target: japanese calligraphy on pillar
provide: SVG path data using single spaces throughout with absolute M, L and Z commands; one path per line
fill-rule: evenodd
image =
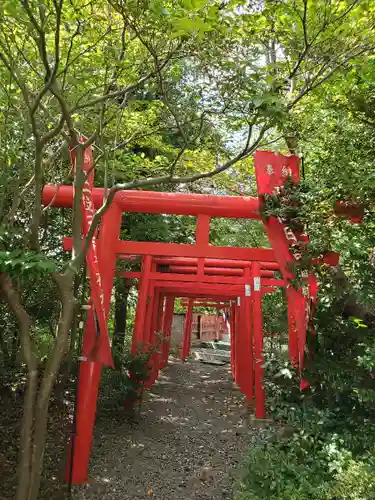
M 94 321 L 90 323 L 93 327 L 93 331 L 89 333 L 92 339 L 90 351 L 86 354 L 88 359 L 109 366 L 113 366 L 104 307 L 104 295 L 99 266 L 97 244 L 97 230 L 91 241 L 90 246 L 86 255 L 86 260 L 90 281 L 91 295 L 94 311 Z M 92 151 L 91 146 L 84 150 L 83 169 L 86 177 L 82 193 L 82 235 L 84 239 L 87 236 L 94 218 L 95 211 L 92 200 L 92 191 L 94 179 L 94 175 Z M 71 150 L 71 160 L 75 170 L 75 153 Z M 96 335 L 97 328 L 99 335 Z M 80 142 L 84 142 L 83 137 Z
M 258 193 L 261 202 L 264 195 L 274 195 L 279 193 L 284 185 L 286 180 L 290 179 L 296 185 L 299 181 L 299 158 L 293 155 L 286 156 L 267 151 L 256 151 L 255 156 L 255 168 Z M 295 263 L 301 260 L 303 251 L 308 239 L 305 235 L 296 234 L 279 219 L 275 217 L 264 218 L 264 226 L 284 278 L 292 281 L 295 277 Z M 290 290 L 290 294 L 292 306 L 291 316 L 298 332 L 297 338 L 300 370 L 303 367 L 307 328 L 310 315 L 310 304 L 311 276 L 304 274 L 302 288 Z M 290 251 L 292 246 L 295 252 Z

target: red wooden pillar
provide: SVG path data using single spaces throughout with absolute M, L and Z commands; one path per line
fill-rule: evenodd
M 230 338 L 231 360 L 231 369 L 234 380 L 236 380 L 236 359 L 235 344 L 236 346 L 235 339 L 235 304 L 231 303 L 229 312 L 230 318 Z
M 153 316 L 151 332 L 150 344 L 154 350 L 151 359 L 151 368 L 152 370 L 151 379 L 154 383 L 158 376 L 159 371 L 160 359 L 160 353 L 162 346 L 161 340 L 159 336 L 161 332 L 162 328 L 163 311 L 164 303 L 164 297 L 158 290 L 155 294 L 155 300 L 153 310 Z
M 139 348 L 142 352 L 144 339 L 143 336 L 147 304 L 147 298 L 148 294 L 149 282 L 151 270 L 152 258 L 150 255 L 143 256 L 142 269 L 138 293 L 138 299 L 135 320 L 133 333 L 132 346 L 132 354 L 135 355 Z
M 160 364 L 160 368 L 164 368 L 168 363 L 168 358 L 170 349 L 171 341 L 171 332 L 173 319 L 174 309 L 174 296 L 166 296 L 166 302 L 163 319 L 163 328 L 162 326 L 163 334 L 163 339 L 161 360 Z
M 288 312 L 288 334 L 289 354 L 289 358 L 293 367 L 297 368 L 299 363 L 299 353 L 298 336 L 298 332 L 296 327 L 295 312 L 295 304 L 291 292 L 288 287 L 286 291 L 287 296 Z
M 142 331 L 143 337 L 143 352 L 147 352 L 150 347 L 151 333 L 151 329 L 153 324 L 155 301 L 155 286 L 153 281 L 149 281 L 148 286 L 147 292 L 146 307 L 146 312 L 144 322 L 143 333 Z M 151 268 L 151 272 L 155 272 L 156 265 L 152 262 Z
M 265 418 L 265 401 L 264 378 L 263 334 L 262 305 L 261 276 L 259 263 L 255 262 L 252 265 L 253 288 L 252 293 L 252 312 L 254 345 L 254 357 L 255 363 L 254 367 L 255 383 L 255 414 L 257 418 Z
M 143 352 L 145 353 L 154 348 L 152 341 L 153 340 L 152 331 L 156 316 L 155 311 L 157 299 L 157 293 L 155 293 L 155 287 L 153 282 L 150 282 L 148 287 L 147 304 L 143 335 Z M 149 379 L 145 382 L 144 387 L 147 389 L 151 387 L 154 381 L 153 378 L 153 364 L 154 356 L 151 355 L 149 363 Z
M 251 405 L 253 401 L 254 392 L 253 387 L 254 382 L 253 369 L 253 346 L 252 323 L 252 318 L 251 277 L 251 273 L 250 268 L 244 268 L 244 276 L 249 280 L 247 284 L 244 285 L 244 294 L 242 298 L 241 311 L 241 322 L 243 335 L 242 350 L 244 374 L 242 390 L 247 399 L 247 403 Z
M 185 361 L 189 354 L 190 350 L 191 337 L 192 321 L 193 305 L 194 299 L 190 298 L 188 302 L 188 307 L 187 307 L 185 323 L 184 332 L 183 343 L 181 351 L 180 360 Z
M 196 245 L 199 247 L 205 248 L 209 243 L 210 220 L 210 216 L 205 214 L 199 214 L 197 218 L 196 235 Z M 204 267 L 204 263 L 203 259 L 198 259 L 198 267 L 200 266 Z
M 90 343 L 90 335 L 95 335 L 95 328 L 92 308 L 89 314 L 84 336 L 83 354 L 79 370 L 79 381 L 77 399 L 76 430 L 74 445 L 70 447 L 73 457 L 69 456 L 66 472 L 66 481 L 70 480 L 70 465 L 72 460 L 72 471 L 71 480 L 72 484 L 82 484 L 87 482 L 88 466 L 91 447 L 97 400 L 101 371 L 101 365 L 83 359 L 88 355 L 87 348 Z M 112 205 L 103 217 L 101 224 L 100 235 L 98 243 L 98 259 L 104 296 L 103 300 L 106 320 L 108 319 L 111 295 L 116 264 L 116 243 L 119 237 L 122 213 L 116 205 Z
M 241 361 L 242 357 L 241 356 L 241 342 L 242 338 L 241 317 L 241 310 L 240 305 L 241 301 L 241 297 L 237 297 L 237 301 L 235 305 L 235 318 L 234 322 L 235 326 L 235 342 L 234 346 L 235 356 L 235 381 L 237 385 L 241 388 L 242 382 L 242 373 L 243 369 Z

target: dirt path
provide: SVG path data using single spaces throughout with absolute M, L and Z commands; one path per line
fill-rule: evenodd
M 109 424 L 108 419 L 98 418 L 95 442 L 90 470 L 93 484 L 78 491 L 74 497 L 78 500 L 88 499 L 131 500 L 153 498 L 160 500 L 232 500 L 237 465 L 260 430 L 249 429 L 243 418 L 242 396 L 233 387 L 228 367 L 216 367 L 195 362 L 183 363 L 174 360 L 163 373 L 144 402 L 138 423 L 131 424 L 123 419 Z

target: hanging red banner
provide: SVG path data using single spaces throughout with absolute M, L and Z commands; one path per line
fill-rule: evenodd
M 284 185 L 286 179 L 289 178 L 297 185 L 299 181 L 299 157 L 294 155 L 286 156 L 268 151 L 257 150 L 254 155 L 255 168 L 256 172 L 256 179 L 259 196 L 266 194 L 276 194 L 278 188 Z
M 86 255 L 86 262 L 90 280 L 91 295 L 90 308 L 86 327 L 83 350 L 83 355 L 90 361 L 113 367 L 113 361 L 109 339 L 104 306 L 104 295 L 99 267 L 97 243 L 97 230 L 91 240 L 90 246 Z M 82 210 L 82 237 L 85 238 L 89 232 L 95 212 L 92 200 L 92 191 L 94 180 L 94 170 L 92 148 L 89 147 L 84 150 L 83 171 L 86 177 L 83 188 L 81 208 Z M 71 150 L 71 160 L 75 170 L 75 152 Z M 84 143 L 84 137 L 79 140 Z

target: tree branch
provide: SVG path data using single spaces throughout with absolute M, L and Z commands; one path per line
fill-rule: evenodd
M 24 500 L 27 496 L 30 480 L 30 476 L 32 449 L 32 433 L 34 417 L 34 405 L 36 396 L 38 376 L 37 362 L 29 330 L 30 324 L 30 319 L 12 282 L 6 273 L 0 273 L 0 290 L 4 297 L 18 324 L 23 358 L 27 368 L 27 382 L 26 391 L 24 399 L 24 409 L 21 428 L 20 447 L 20 456 L 18 474 L 18 483 L 16 496 L 16 500 Z
M 295 98 L 295 99 L 286 106 L 288 110 L 292 109 L 302 98 L 310 92 L 330 79 L 335 72 L 340 68 L 344 66 L 351 60 L 356 57 L 372 50 L 374 47 L 367 46 L 367 47 L 361 49 L 356 52 L 349 55 L 344 58 L 341 62 L 337 61 L 337 57 L 335 58 L 336 60 L 334 67 L 329 70 L 325 76 L 319 79 L 319 76 L 323 75 L 326 69 L 332 64 L 332 60 L 325 64 L 323 66 L 309 83 L 309 85 L 304 87 Z
M 201 179 L 210 178 L 228 169 L 236 163 L 252 154 L 263 138 L 268 126 L 263 126 L 258 135 L 257 139 L 250 145 L 248 137 L 244 148 L 235 156 L 223 164 L 218 166 L 210 171 L 189 176 L 174 177 L 170 175 L 132 181 L 127 183 L 114 185 L 109 191 L 107 198 L 103 204 L 96 212 L 87 235 L 84 241 L 82 250 L 74 256 L 70 262 L 66 271 L 67 275 L 72 272 L 76 273 L 82 264 L 86 254 L 90 246 L 93 237 L 102 217 L 110 207 L 117 192 L 123 190 L 127 190 L 155 186 L 167 183 L 170 184 L 187 184 Z
M 48 132 L 41 138 L 42 143 L 45 144 L 49 141 L 51 140 L 59 134 L 63 127 L 65 122 L 65 118 L 63 114 L 62 113 L 59 119 L 59 120 L 54 128 L 53 128 Z
M 138 81 L 123 88 L 123 89 L 112 92 L 109 92 L 103 95 L 85 103 L 78 105 L 73 108 L 72 112 L 76 112 L 80 110 L 88 107 L 92 107 L 98 104 L 100 104 L 104 101 L 121 96 L 125 96 L 135 89 L 140 85 L 149 79 L 155 76 L 156 74 L 155 70 L 153 70 L 148 73 L 142 77 L 138 79 Z M 170 61 L 170 59 L 165 59 L 158 69 L 162 70 Z
M 38 22 L 35 17 L 30 7 L 28 0 L 20 0 L 31 22 L 38 34 L 38 38 L 35 39 L 40 53 L 43 64 L 45 68 L 46 74 L 49 78 L 51 71 L 48 61 L 47 48 L 45 33 L 42 26 Z M 40 6 L 40 8 L 45 8 L 44 6 Z

